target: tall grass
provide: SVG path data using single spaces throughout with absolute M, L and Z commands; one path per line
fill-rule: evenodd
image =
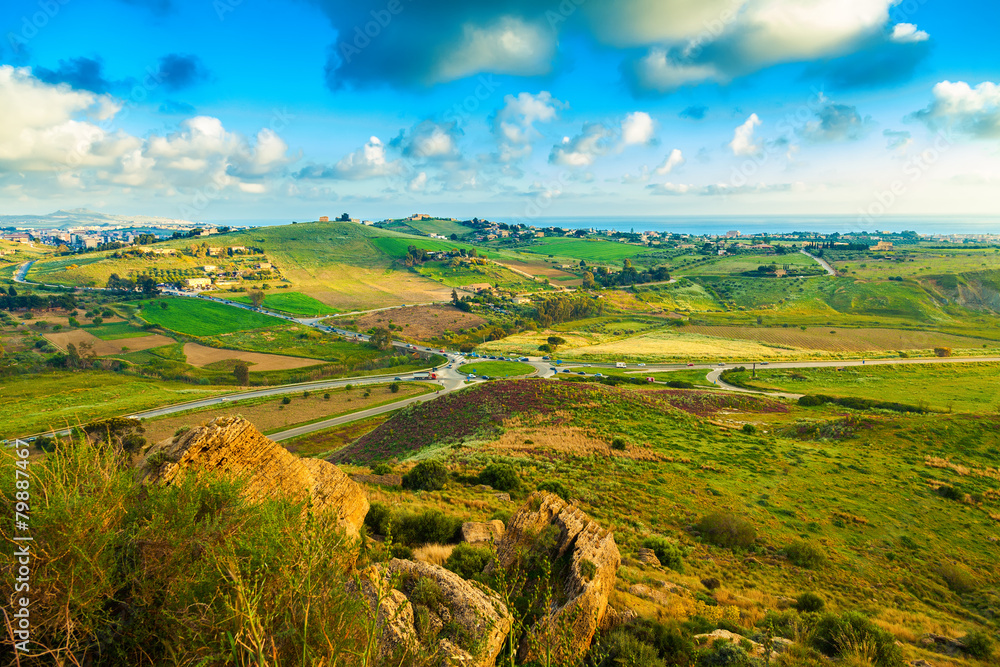
M 69 443 L 44 460 L 33 462 L 31 531 L 36 549 L 31 585 L 33 640 L 37 652 L 56 665 L 309 665 L 313 667 L 356 664 L 363 656 L 364 641 L 359 602 L 348 595 L 346 587 L 354 546 L 332 521 L 284 498 L 253 505 L 243 499 L 239 483 L 224 478 L 190 476 L 174 487 L 141 485 L 118 451 L 85 443 Z M 13 464 L 5 452 L 0 476 L 5 500 L 12 502 Z M 12 559 L 5 559 L 2 571 L 7 581 L 14 579 Z M 9 549 L 14 535 L 5 521 L 0 532 Z

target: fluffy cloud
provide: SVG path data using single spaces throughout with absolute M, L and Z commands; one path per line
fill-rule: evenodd
M 549 74 L 559 60 L 558 46 L 564 34 L 585 35 L 598 44 L 622 50 L 624 75 L 637 94 L 665 93 L 687 84 L 725 82 L 775 64 L 835 58 L 852 52 L 874 37 L 904 45 L 926 38 L 926 34 L 907 23 L 889 27 L 889 8 L 899 0 L 590 0 L 584 3 L 568 2 L 541 8 L 531 0 L 498 0 L 488 3 L 469 3 L 462 0 L 426 0 L 416 12 L 403 0 L 387 4 L 382 0 L 310 0 L 324 11 L 339 35 L 331 47 L 326 76 L 331 87 L 379 85 L 426 86 L 484 73 L 536 76 Z
M 860 139 L 866 134 L 873 123 L 870 117 L 862 117 L 855 106 L 827 102 L 816 111 L 816 120 L 810 122 L 798 130 L 801 137 L 813 141 L 839 141 Z
M 566 104 L 556 99 L 546 90 L 534 95 L 524 91 L 516 96 L 506 94 L 503 105 L 491 118 L 492 131 L 497 140 L 499 150 L 498 157 L 501 162 L 508 162 L 530 154 L 532 142 L 541 136 L 535 127 L 536 123 L 549 123 L 557 118 L 559 110 L 565 108 Z
M 777 193 L 792 192 L 792 191 L 801 192 L 807 188 L 802 182 L 796 183 L 785 183 L 767 184 L 761 183 L 750 185 L 713 184 L 702 186 L 669 183 L 659 184 L 652 184 L 646 187 L 653 195 L 676 196 L 687 195 L 710 196 L 719 196 L 723 197 L 733 195 Z
M 916 118 L 925 122 L 933 129 L 943 126 L 952 127 L 966 134 L 980 138 L 993 138 L 1000 137 L 1000 85 L 992 82 L 983 82 L 973 87 L 962 81 L 954 82 L 944 81 L 935 85 L 932 91 L 933 101 L 927 108 L 915 114 Z
M 296 174 L 296 178 L 303 179 L 335 179 L 355 181 L 394 175 L 401 172 L 401 166 L 398 161 L 387 161 L 385 146 L 378 137 L 372 136 L 364 146 L 344 157 L 333 166 L 321 166 L 315 165 L 303 168 Z
M 636 112 L 628 114 L 622 124 L 621 132 L 623 146 L 638 145 L 647 145 L 653 142 L 655 135 L 655 123 L 649 114 L 644 112 Z
M 922 30 L 918 30 L 916 25 L 908 23 L 899 23 L 894 26 L 890 36 L 890 40 L 897 43 L 912 43 L 925 41 L 929 39 L 929 34 Z
M 458 159 L 460 155 L 457 143 L 458 138 L 462 133 L 455 122 L 439 123 L 430 120 L 426 120 L 419 123 L 407 132 L 403 132 L 390 142 L 390 146 L 400 150 L 404 156 L 416 160 L 451 160 Z
M 113 127 L 122 104 L 111 96 L 71 89 L 68 84 L 50 85 L 34 77 L 29 70 L 0 66 L 0 179 L 7 173 L 26 173 L 55 174 L 55 181 L 62 187 L 85 188 L 104 188 L 115 185 L 131 188 L 141 187 L 175 194 L 182 188 L 199 189 L 213 182 L 220 192 L 228 187 L 245 192 L 260 192 L 265 179 L 278 173 L 297 158 L 289 156 L 287 144 L 273 131 L 266 128 L 250 139 L 225 129 L 219 119 L 203 116 L 184 120 L 175 132 L 163 136 L 154 134 L 143 140 Z M 32 179 L 44 191 L 46 187 L 40 175 Z
M 674 148 L 664 161 L 655 171 L 657 175 L 665 175 L 670 173 L 677 167 L 684 163 L 684 159 L 681 150 Z
M 912 144 L 912 137 L 910 132 L 906 131 L 895 131 L 887 129 L 882 132 L 887 142 L 886 146 L 887 150 L 894 151 L 905 152 L 908 147 Z
M 762 122 L 759 118 L 755 112 L 749 117 L 745 123 L 735 129 L 733 140 L 728 144 L 735 156 L 749 156 L 758 154 L 761 150 L 760 144 L 756 143 L 754 136 L 756 128 L 760 126 Z
M 549 159 L 550 163 L 563 166 L 576 167 L 584 167 L 592 165 L 597 157 L 608 152 L 614 133 L 605 125 L 598 123 L 589 123 L 584 125 L 580 134 L 572 138 L 566 136 L 561 143 L 553 147 Z
M 652 194 L 657 195 L 677 196 L 687 194 L 693 191 L 695 187 L 691 185 L 683 184 L 676 184 L 668 182 L 660 184 L 652 184 L 646 187 Z

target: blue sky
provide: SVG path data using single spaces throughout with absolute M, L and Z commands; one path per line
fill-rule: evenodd
M 459 217 L 520 218 L 541 216 L 842 214 L 874 219 L 919 214 L 997 214 L 1000 159 L 1000 7 L 995 2 L 926 0 L 510 0 L 487 3 L 428 0 L 7 0 L 0 11 L 0 208 L 6 213 L 38 213 L 79 206 L 107 211 L 205 220 L 308 219 L 345 212 L 376 219 L 424 211 Z

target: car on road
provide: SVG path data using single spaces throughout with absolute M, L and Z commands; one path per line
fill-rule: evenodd
M 552 358 L 548 356 L 544 356 L 543 358 L 542 356 L 542 360 L 547 361 L 548 361 Z
M 567 368 L 568 369 L 563 369 L 562 373 L 569 373 L 573 372 L 571 370 Z
M 396 377 L 395 376 L 394 381 L 401 381 L 401 378 L 400 377 Z
M 688 367 L 692 367 L 696 364 L 692 363 L 688 363 L 687 365 Z
M 604 377 L 603 374 L 599 373 L 597 373 L 593 376 L 596 377 Z
M 585 375 L 587 374 L 583 371 L 579 371 L 578 370 L 577 375 Z
M 720 362 L 716 365 L 720 367 L 725 367 L 726 365 L 726 363 L 724 362 Z
M 550 370 L 555 373 L 558 373 L 559 371 L 559 369 L 554 367 L 550 367 Z
M 765 361 L 760 363 L 762 364 L 760 365 L 765 365 L 763 366 L 769 365 L 769 362 Z
M 518 361 L 523 362 L 528 362 L 530 358 L 526 357 L 522 357 L 518 359 Z
M 644 367 L 647 365 L 644 363 L 638 363 L 637 366 L 640 367 Z
M 469 380 L 473 379 L 476 379 L 477 376 L 473 374 L 471 374 L 467 376 Z

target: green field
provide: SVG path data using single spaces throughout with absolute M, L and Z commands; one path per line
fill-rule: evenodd
M 461 366 L 457 369 L 459 373 L 470 374 L 475 374 L 480 376 L 499 377 L 511 377 L 528 375 L 535 372 L 535 368 L 531 365 L 519 362 L 493 361 L 472 361 Z
M 311 297 L 297 292 L 282 292 L 271 292 L 264 297 L 263 306 L 269 309 L 294 315 L 310 316 L 311 317 L 338 313 L 338 310 Z M 236 302 L 248 304 L 252 303 L 249 297 L 245 296 L 228 297 L 224 295 L 223 297 Z
M 134 326 L 128 322 L 117 322 L 108 324 L 86 326 L 82 327 L 91 334 L 103 340 L 114 340 L 141 337 L 149 333 Z
M 454 234 L 461 237 L 473 234 L 474 230 L 470 228 L 449 220 L 439 219 L 431 219 L 429 220 L 400 220 L 390 223 L 390 228 L 397 229 L 406 233 L 414 232 L 422 234 L 437 234 L 447 236 Z
M 757 380 L 749 381 L 749 385 L 763 389 L 803 394 L 821 394 L 840 397 L 856 397 L 930 407 L 934 410 L 981 413 L 995 413 L 1000 410 L 1000 363 L 934 363 L 930 364 L 903 364 L 844 367 L 841 371 L 834 368 L 757 369 Z
M 178 297 L 174 298 L 157 299 L 143 308 L 140 315 L 145 321 L 161 326 L 166 329 L 193 336 L 207 336 L 265 328 L 285 323 L 283 321 L 271 316 L 202 299 Z M 168 307 L 162 308 L 164 302 Z
M 533 291 L 545 289 L 543 285 L 520 275 L 502 266 L 492 262 L 482 265 L 463 266 L 451 268 L 448 261 L 433 261 L 422 264 L 416 269 L 419 274 L 441 283 L 449 287 L 462 287 L 470 285 L 487 283 L 491 285 L 499 284 L 502 288 L 514 291 Z M 569 279 L 576 279 L 573 275 Z
M 589 261 L 590 262 L 618 263 L 627 258 L 633 259 L 653 254 L 658 251 L 643 247 L 609 241 L 568 238 L 544 238 L 536 241 L 533 245 L 523 248 L 523 252 Z
M 759 266 L 774 264 L 780 268 L 786 266 L 793 270 L 814 270 L 817 275 L 825 275 L 825 271 L 815 260 L 801 253 L 790 253 L 785 255 L 736 255 L 711 258 L 707 261 L 703 259 L 695 264 L 687 267 L 673 269 L 672 273 L 679 275 L 730 275 L 756 271 Z
M 200 387 L 186 383 L 142 378 L 101 371 L 82 372 L 52 372 L 36 375 L 5 378 L 0 393 L 0 431 L 4 438 L 34 433 L 50 429 L 62 429 L 95 420 L 128 414 L 165 405 L 184 402 L 233 391 L 233 387 Z
M 396 236 L 385 236 L 372 238 L 372 244 L 388 256 L 397 259 L 404 259 L 408 253 L 408 249 L 411 245 L 424 250 L 433 251 L 446 251 L 456 249 L 472 250 L 473 246 L 468 244 L 451 241 L 410 236 L 401 238 Z

